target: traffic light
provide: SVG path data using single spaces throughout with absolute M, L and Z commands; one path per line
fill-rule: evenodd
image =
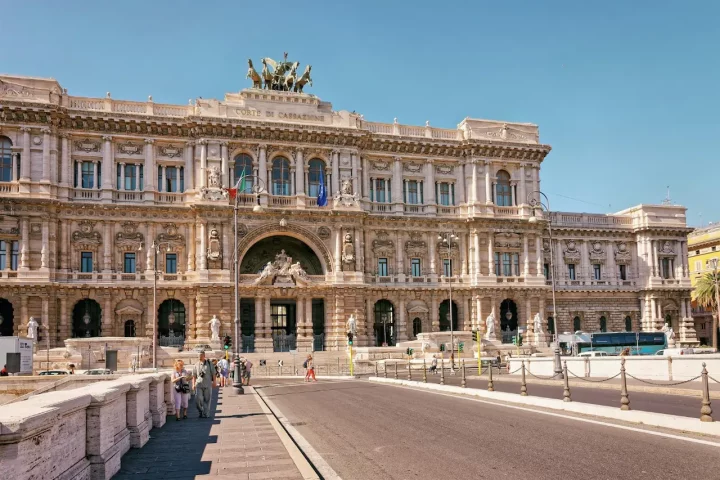
M 440 344 L 440 352 L 444 352 L 445 350 L 445 344 Z
M 352 332 L 349 332 L 347 333 L 348 345 L 353 345 L 353 334 Z
M 414 349 L 410 348 L 408 348 L 406 349 L 406 353 L 408 356 L 412 356 L 414 351 Z
M 518 340 L 516 336 L 512 336 L 512 344 L 516 346 L 518 345 Z
M 464 349 L 464 343 L 459 343 L 458 346 L 458 351 L 461 353 L 463 353 Z
M 225 350 L 229 350 L 231 347 L 231 337 L 227 335 L 224 338 L 224 348 Z
M 522 346 L 522 342 L 523 338 L 522 335 L 518 335 L 518 345 L 521 346 Z

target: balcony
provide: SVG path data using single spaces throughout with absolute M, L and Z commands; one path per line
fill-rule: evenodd
M 184 193 L 169 193 L 163 192 L 161 193 L 155 193 L 155 199 L 156 203 L 171 204 L 182 204 L 184 201 Z
M 380 203 L 370 203 L 370 208 L 372 212 L 383 213 L 390 213 L 393 211 L 392 204 Z
M 137 191 L 115 191 L 113 194 L 113 198 L 114 202 L 142 202 L 143 198 L 143 192 Z
M 91 189 L 75 188 L 73 191 L 73 201 L 98 201 L 101 197 L 101 190 L 97 189 Z
M 11 194 L 18 193 L 19 189 L 18 184 L 16 183 L 0 183 L 0 194 Z
M 404 213 L 409 214 L 421 215 L 425 213 L 425 205 L 405 204 L 404 207 Z
M 294 196 L 270 196 L 270 207 L 278 207 L 285 208 L 290 207 L 296 205 L 296 201 Z
M 437 208 L 437 214 L 440 215 L 457 215 L 458 211 L 458 207 L 454 206 L 446 206 L 438 205 Z
M 519 215 L 519 207 L 515 206 L 495 206 L 494 208 L 495 216 L 499 216 L 503 217 L 510 216 L 515 216 Z

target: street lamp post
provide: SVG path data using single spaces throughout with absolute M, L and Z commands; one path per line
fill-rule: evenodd
M 453 276 L 452 255 L 452 243 L 456 241 L 458 237 L 452 232 L 444 232 L 437 236 L 442 248 L 448 261 L 449 277 L 448 281 L 449 293 L 449 299 L 448 312 L 450 324 L 451 344 L 450 353 L 451 351 L 451 358 L 454 358 L 454 328 L 453 321 L 452 298 L 452 280 Z M 443 275 L 444 277 L 446 272 L 444 270 L 445 266 L 443 264 Z M 451 367 L 454 371 L 454 360 L 451 365 Z
M 715 290 L 716 313 L 712 323 L 712 342 L 713 348 L 718 349 L 718 322 L 720 322 L 720 293 L 718 290 L 718 258 L 712 258 L 711 261 L 713 265 L 713 278 Z
M 154 255 L 153 274 L 153 313 L 152 317 L 153 323 L 152 358 L 152 365 L 153 369 L 157 369 L 157 341 L 158 337 L 157 326 L 158 322 L 157 305 L 157 288 L 158 266 L 158 256 L 160 253 L 160 244 L 154 239 L 149 248 L 151 248 Z M 143 247 L 142 243 L 137 250 L 142 251 Z M 167 251 L 170 252 L 170 247 L 168 243 L 167 247 Z
M 242 191 L 236 190 L 233 205 L 234 239 L 233 259 L 234 277 L 234 350 L 233 361 L 234 365 L 233 386 L 235 394 L 244 394 L 242 382 L 240 358 L 239 355 L 240 351 L 241 333 L 239 313 L 240 309 L 239 288 L 239 267 L 238 244 L 238 212 L 239 208 L 238 201 L 240 194 L 244 194 L 248 187 L 244 187 Z M 236 189 L 239 185 L 239 181 L 244 179 L 245 185 L 249 185 L 249 191 L 255 196 L 256 204 L 253 208 L 253 211 L 258 212 L 262 211 L 259 197 L 264 188 L 264 182 L 258 177 L 251 174 L 240 179 L 236 185 Z
M 528 198 L 528 203 L 531 207 L 533 213 L 529 220 L 532 224 L 539 220 L 535 215 L 535 209 L 539 209 L 548 215 L 547 224 L 549 235 L 550 261 L 550 270 L 553 310 L 554 344 L 553 348 L 554 352 L 554 377 L 560 379 L 564 378 L 560 355 L 560 350 L 558 330 L 558 326 L 559 320 L 557 316 L 556 303 L 556 275 L 554 263 L 554 253 L 552 231 L 550 213 L 550 203 L 548 198 L 542 191 L 533 191 Z M 545 204 L 533 195 L 540 194 L 545 200 Z

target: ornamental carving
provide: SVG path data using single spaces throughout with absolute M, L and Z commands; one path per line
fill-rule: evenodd
M 423 164 L 416 163 L 412 162 L 408 163 L 404 163 L 404 171 L 411 173 L 417 173 L 421 172 L 423 168 Z
M 542 242 L 542 246 L 544 262 L 549 262 L 552 254 L 551 248 L 549 240 L 543 239 Z
M 178 228 L 175 223 L 171 223 L 163 226 L 164 232 L 159 234 L 157 238 L 158 243 L 163 245 L 167 244 L 171 249 L 184 246 L 185 243 L 184 236 L 178 233 Z
M 144 147 L 142 144 L 137 144 L 129 142 L 123 143 L 118 143 L 116 147 L 116 152 L 120 154 L 129 155 L 140 155 L 143 153 Z
M 405 244 L 405 250 L 408 257 L 424 257 L 428 250 L 427 243 L 422 238 L 422 233 L 415 231 L 410 233 L 410 238 Z
M 347 232 L 344 236 L 342 250 L 342 262 L 347 265 L 353 265 L 355 262 L 355 250 L 351 234 Z
M 505 250 L 517 250 L 521 249 L 522 244 L 521 239 L 521 235 L 517 233 L 506 232 L 496 234 L 494 240 L 494 244 L 496 249 Z
M 389 171 L 390 167 L 390 163 L 386 161 L 372 161 L 371 164 L 372 169 L 382 171 Z
M 575 263 L 579 263 L 581 258 L 581 253 L 578 248 L 577 242 L 573 240 L 567 240 L 563 249 L 563 257 L 566 263 L 571 264 Z
M 0 217 L 0 235 L 16 236 L 20 234 L 19 219 L 15 218 L 7 217 Z
M 207 259 L 211 261 L 215 261 L 221 259 L 222 251 L 220 242 L 219 233 L 217 229 L 214 228 L 210 230 L 210 237 L 207 250 Z
M 158 151 L 160 155 L 169 158 L 177 158 L 182 156 L 183 150 L 182 146 L 170 145 L 162 145 L 158 147 Z
M 615 253 L 614 251 L 615 259 L 615 264 L 630 264 L 632 261 L 632 256 L 630 250 L 625 242 L 617 242 L 615 248 Z
M 285 286 L 305 286 L 311 281 L 299 262 L 292 264 L 292 257 L 288 256 L 283 248 L 276 256 L 274 262 L 267 263 L 254 283 L 258 285 L 264 284 L 268 285 Z
M 323 240 L 328 240 L 331 236 L 331 231 L 328 227 L 322 226 L 317 229 L 317 233 L 319 237 Z
M 81 245 L 93 246 L 95 247 L 102 244 L 102 237 L 100 233 L 94 230 L 95 222 L 85 220 L 78 223 L 79 229 L 71 235 L 72 242 Z
M 395 251 L 395 246 L 393 241 L 389 239 L 389 235 L 385 230 L 381 230 L 377 232 L 377 237 L 372 243 L 372 250 L 375 255 L 379 257 L 386 256 L 392 256 Z
M 242 238 L 246 236 L 248 231 L 246 224 L 238 223 L 237 230 L 237 234 L 238 238 Z
M 595 264 L 599 263 L 603 264 L 606 260 L 606 253 L 601 242 L 599 241 L 591 241 L 590 244 L 590 250 L 589 255 L 591 263 Z
M 665 239 L 659 247 L 658 252 L 658 256 L 665 257 L 674 257 L 675 255 L 673 244 L 674 243 Z
M 137 231 L 137 224 L 133 222 L 125 222 L 121 224 L 122 231 L 116 234 L 116 244 L 121 247 L 130 247 L 137 249 L 144 240 L 144 235 Z
M 83 140 L 79 140 L 74 142 L 73 143 L 75 150 L 86 152 L 84 153 L 100 152 L 101 145 L 99 141 L 95 141 L 88 139 Z
M 450 175 L 454 173 L 454 167 L 453 165 L 449 165 L 437 164 L 439 165 L 435 165 L 435 171 L 437 174 L 444 175 Z

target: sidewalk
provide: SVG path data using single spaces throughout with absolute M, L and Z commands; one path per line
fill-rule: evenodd
M 242 480 L 267 479 L 304 479 L 294 460 L 306 462 L 297 451 L 291 456 L 270 420 L 277 421 L 263 409 L 253 388 L 245 388 L 245 395 L 235 395 L 230 387 L 213 391 L 214 411 L 209 419 L 199 419 L 193 397 L 190 401 L 187 420 L 176 421 L 174 416 L 168 416 L 166 424 L 162 428 L 150 430 L 150 440 L 142 449 L 132 449 L 123 457 L 121 469 L 114 479 L 123 480 L 159 479 L 166 478 L 179 479 L 230 478 Z

